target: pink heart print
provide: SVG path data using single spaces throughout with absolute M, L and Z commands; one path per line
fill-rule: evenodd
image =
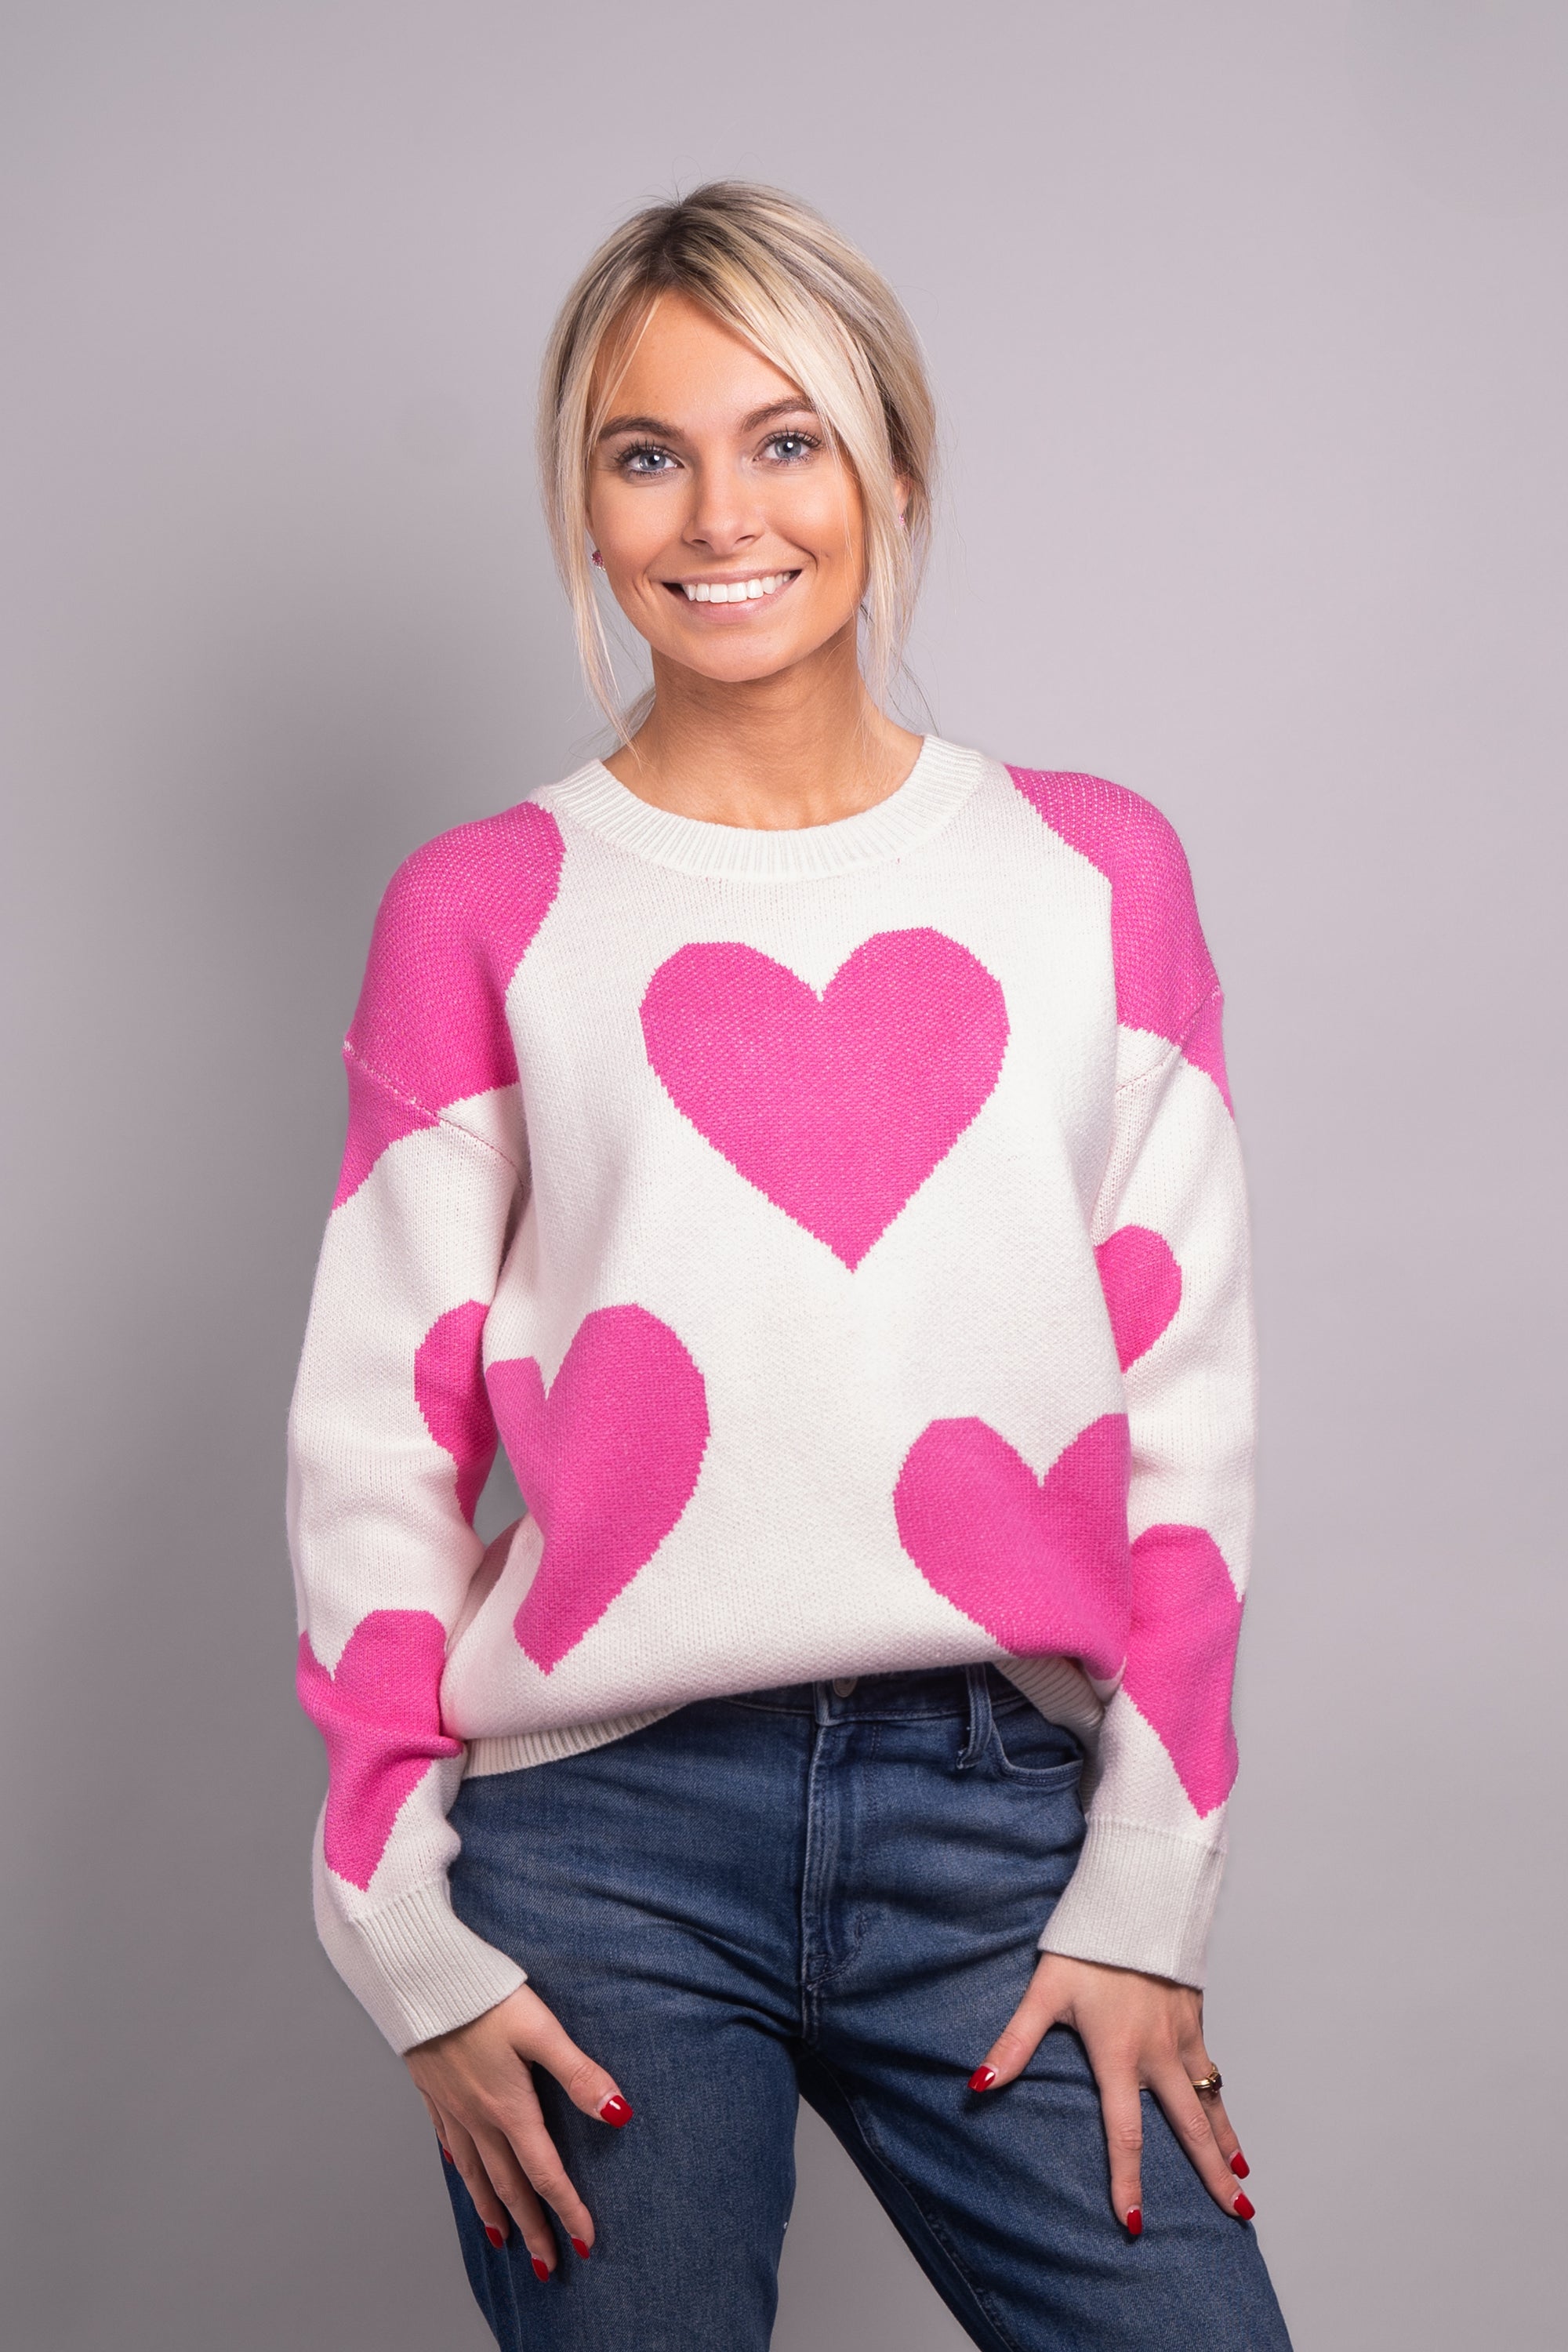
M 355 1626 L 332 1672 L 320 1665 L 307 1632 L 300 1635 L 297 1684 L 300 1704 L 322 1734 L 329 1759 L 329 1789 L 323 1825 L 324 1858 L 337 1875 L 367 1891 L 402 1805 L 436 1760 L 459 1756 L 462 1744 L 444 1735 L 440 1722 L 439 1688 L 445 1660 L 446 1633 L 440 1621 L 428 1612 L 387 1609 L 372 1612 Z
M 464 1517 L 471 1524 L 495 1455 L 497 1433 L 483 1382 L 481 1354 L 488 1309 L 481 1301 L 467 1301 L 445 1313 L 430 1326 L 416 1352 L 414 1366 L 415 1399 L 433 1439 L 454 1458 L 457 1498 Z
M 514 1619 L 515 1636 L 526 1654 L 547 1675 L 578 1644 L 674 1529 L 696 1487 L 709 1434 L 705 1386 L 700 1371 L 672 1328 L 637 1305 L 595 1309 L 579 1326 L 547 1395 L 539 1362 L 531 1358 L 491 1362 L 487 1376 L 489 1393 L 518 1485 L 543 1539 L 535 1577 Z
M 1080 1657 L 1091 1674 L 1108 1679 L 1121 1667 L 1128 1619 L 1130 1563 L 1126 1517 L 1131 1451 L 1126 1416 L 1108 1413 L 1089 1424 L 1060 1453 L 1041 1479 L 1006 1439 L 978 1417 L 931 1423 L 909 1451 L 894 1492 L 895 1518 L 903 1547 L 929 1583 L 1007 1651 L 1018 1655 L 1059 1654 Z
M 361 996 L 345 1044 L 350 1100 L 349 1129 L 334 1209 L 353 1197 L 387 1146 L 421 1129 L 433 1127 L 443 1106 L 518 1081 L 518 1066 L 505 1007 L 506 991 L 555 898 L 564 850 L 559 826 L 544 809 L 526 802 L 492 818 L 458 827 L 415 852 L 394 877 L 378 913 Z
M 1121 1369 L 1125 1373 L 1163 1333 L 1175 1315 L 1183 1293 L 1180 1265 L 1163 1237 L 1152 1229 L 1134 1224 L 1117 1229 L 1096 1249 L 1095 1255 Z
M 793 971 L 753 948 L 735 942 L 689 943 L 657 969 L 640 1012 L 648 1061 L 677 1108 L 742 1176 L 854 1270 L 979 1113 L 996 1084 L 1009 1032 L 1000 984 L 968 950 L 933 929 L 876 933 L 853 952 L 819 994 Z
M 1235 1780 L 1238 1761 L 1229 1707 L 1243 1604 L 1218 1547 L 1205 1530 L 1190 1525 L 1161 1525 L 1147 1529 L 1132 1546 L 1132 1612 L 1122 1690 L 1165 1747 L 1183 1786 L 1200 1817 L 1223 1802 Z

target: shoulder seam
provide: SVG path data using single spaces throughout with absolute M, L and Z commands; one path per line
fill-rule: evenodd
M 1185 1044 L 1200 1014 L 1212 1003 L 1223 1003 L 1224 989 L 1217 983 L 1199 998 L 1180 1024 L 1177 1036 L 1168 1042 L 1168 1050 L 1147 1069 L 1131 1077 L 1119 1081 L 1113 1090 L 1118 1097 L 1144 1085 L 1166 1070 L 1173 1059 L 1183 1055 Z M 1119 1021 L 1119 1026 L 1132 1026 Z
M 418 1111 L 423 1117 L 500 1160 L 521 1184 L 522 1172 L 505 1152 L 448 1115 L 445 1109 L 433 1108 L 421 1098 L 398 1085 L 368 1061 L 346 1037 L 342 1050 L 345 1060 L 352 1058 L 359 1069 L 393 1099 Z

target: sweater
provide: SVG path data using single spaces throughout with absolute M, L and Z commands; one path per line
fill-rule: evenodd
M 449 831 L 408 858 L 384 894 L 345 1052 L 350 1122 L 290 1413 L 289 1520 L 300 1615 L 299 1695 L 325 1738 L 330 1784 L 314 1845 L 316 1922 L 340 1973 L 397 2050 L 467 2021 L 515 1990 L 526 1972 L 457 1919 L 447 1881 L 458 1840 L 447 1817 L 462 1777 L 539 1766 L 627 1734 L 692 1700 L 817 1679 L 989 1662 L 1087 1747 L 1085 1844 L 1039 1947 L 1200 1985 L 1236 1762 L 1229 1698 L 1248 1550 L 1255 1380 L 1245 1190 L 1222 1054 L 1219 993 L 1177 837 L 1146 800 L 1092 775 L 1020 770 L 929 736 L 903 785 L 864 813 L 801 831 L 732 829 L 652 808 L 595 761 L 499 815 Z M 472 1521 L 499 1441 L 511 1461 L 527 1514 L 487 1549 Z

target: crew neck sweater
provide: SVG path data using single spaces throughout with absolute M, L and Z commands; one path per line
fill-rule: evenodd
M 326 1740 L 330 1783 L 314 1844 L 317 1927 L 337 1969 L 397 2050 L 468 2021 L 514 1990 L 526 1970 L 457 1919 L 447 1878 L 458 1842 L 447 1816 L 463 1776 L 538 1767 L 634 1732 L 689 1702 L 781 1685 L 989 1662 L 1086 1745 L 1086 1839 L 1039 1948 L 1201 1985 L 1235 1764 L 1229 1696 L 1249 1545 L 1254 1375 L 1246 1199 L 1221 1046 L 1221 998 L 1178 840 L 1146 800 L 1092 775 L 1018 769 L 929 736 L 903 785 L 866 812 L 801 831 L 729 828 L 651 807 L 594 761 L 500 815 L 449 831 L 406 860 L 383 898 L 346 1053 L 350 1120 L 290 1414 L 289 1529 L 300 1612 L 299 1693 Z M 500 1442 L 527 1514 L 487 1549 L 472 1521 Z

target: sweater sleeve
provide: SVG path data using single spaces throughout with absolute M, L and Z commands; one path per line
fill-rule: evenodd
M 1185 860 L 1171 827 L 1144 802 L 1093 779 L 1039 779 L 1057 787 L 1051 820 L 1110 876 L 1119 1015 L 1118 1075 L 1110 1147 L 1090 1229 L 1122 1377 L 1130 1435 L 1131 1619 L 1124 1667 L 1109 1700 L 1088 1785 L 1086 1841 L 1076 1871 L 1040 1939 L 1040 1948 L 1199 1984 L 1224 1859 L 1226 1803 L 1237 1767 L 1229 1705 L 1250 1545 L 1256 1377 L 1247 1197 L 1220 1039 L 1222 996 L 1201 932 Z
M 484 1324 L 523 1197 L 526 1158 L 517 1069 L 504 1012 L 504 990 L 553 894 L 560 844 L 550 819 L 527 807 L 431 844 L 395 877 L 378 917 L 363 990 L 345 1048 L 351 1108 L 343 1167 L 322 1247 L 289 1419 L 289 1525 L 300 1617 L 298 1692 L 326 1743 L 329 1783 L 313 1853 L 316 1923 L 330 1958 L 394 2047 L 400 2051 L 478 2016 L 523 1982 L 523 1970 L 457 1919 L 447 1879 L 458 1843 L 447 1817 L 462 1776 L 465 1748 L 443 1726 L 439 1693 L 447 1649 L 484 1552 L 472 1517 L 497 1446 L 480 1360 Z

